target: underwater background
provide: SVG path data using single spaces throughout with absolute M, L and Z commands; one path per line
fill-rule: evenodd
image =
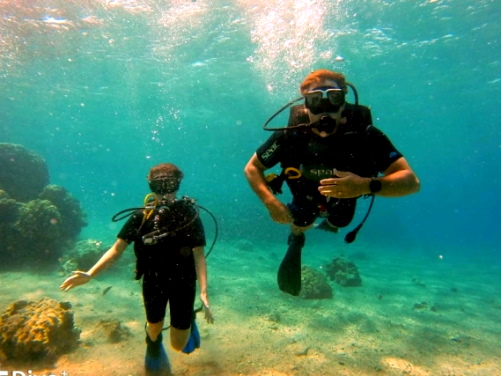
M 309 71 L 320 68 L 339 70 L 357 87 L 361 103 L 371 106 L 375 124 L 387 134 L 407 158 L 423 183 L 420 194 L 398 199 L 377 199 L 374 212 L 360 237 L 369 243 L 381 239 L 402 247 L 414 242 L 418 247 L 466 256 L 495 251 L 500 243 L 500 150 L 501 78 L 499 41 L 501 6 L 493 0 L 471 2 L 457 1 L 38 1 L 1 1 L 0 6 L 0 142 L 18 143 L 46 158 L 53 183 L 64 186 L 80 201 L 89 218 L 88 234 L 117 232 L 108 219 L 120 209 L 141 204 L 148 189 L 145 176 L 150 166 L 167 160 L 177 164 L 187 173 L 181 192 L 199 199 L 199 203 L 212 209 L 219 218 L 223 237 L 273 238 L 276 228 L 245 182 L 242 169 L 259 144 L 270 135 L 260 127 L 273 112 L 298 95 L 298 85 Z
M 309 71 L 323 67 L 341 72 L 356 86 L 361 104 L 370 105 L 375 125 L 386 133 L 409 162 L 423 184 L 420 193 L 400 198 L 376 198 L 374 210 L 356 240 L 356 247 L 383 259 L 386 252 L 404 260 L 411 255 L 421 255 L 422 269 L 452 270 L 460 265 L 472 265 L 493 285 L 493 295 L 499 296 L 501 198 L 501 54 L 501 2 L 494 0 L 335 0 L 189 0 L 185 1 L 111 0 L 0 0 L 0 143 L 17 143 L 42 156 L 48 164 L 51 183 L 65 187 L 80 203 L 89 220 L 79 237 L 113 242 L 122 223 L 111 223 L 111 217 L 122 209 L 141 206 L 148 191 L 146 176 L 150 166 L 164 162 L 176 163 L 186 174 L 180 191 L 212 211 L 218 220 L 220 245 L 244 239 L 254 244 L 255 256 L 266 255 L 270 246 L 285 251 L 288 228 L 274 223 L 243 177 L 243 168 L 258 146 L 270 135 L 261 126 L 279 107 L 299 96 L 298 85 Z M 310 230 L 305 258 L 317 248 L 325 257 L 350 252 L 351 245 L 343 244 L 344 232 L 337 236 Z M 362 219 L 369 201 L 359 200 L 357 216 L 348 231 Z M 209 243 L 215 231 L 210 218 L 203 213 Z M 285 115 L 273 121 L 275 126 L 286 125 Z M 217 244 L 209 264 L 217 262 Z

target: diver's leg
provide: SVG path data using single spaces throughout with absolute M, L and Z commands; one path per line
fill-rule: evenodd
M 163 338 L 162 333 L 164 323 L 165 309 L 167 302 L 167 296 L 163 293 L 164 289 L 159 288 L 158 281 L 153 275 L 145 275 L 143 278 L 143 297 L 147 319 L 146 334 L 145 374 L 145 376 L 168 376 L 172 375 L 170 364 L 168 357 L 162 342 Z
M 181 351 L 188 354 L 200 347 L 200 335 L 195 321 L 196 315 L 193 308 L 194 306 L 196 291 L 196 281 L 186 281 L 183 285 L 178 284 L 176 289 L 172 292 L 170 302 L 171 326 L 171 347 L 177 351 Z
M 172 326 L 171 325 L 170 331 L 170 335 L 171 345 L 174 350 L 178 351 L 182 351 L 188 342 L 191 332 L 191 326 L 187 329 L 178 329 Z
M 163 319 L 162 321 L 155 323 L 153 323 L 147 322 L 147 325 L 146 330 L 149 337 L 154 342 L 162 331 L 164 323 Z
M 168 376 L 172 375 L 170 363 L 166 352 L 162 342 L 163 338 L 162 334 L 163 320 L 161 322 L 153 323 L 148 322 L 147 326 L 146 345 L 147 345 L 145 357 L 145 376 Z

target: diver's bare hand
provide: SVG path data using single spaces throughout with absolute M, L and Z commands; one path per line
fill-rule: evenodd
M 359 176 L 350 172 L 334 170 L 334 172 L 337 178 L 330 178 L 321 180 L 320 185 L 318 189 L 321 194 L 328 197 L 341 198 L 353 198 L 370 193 L 369 186 L 370 179 Z
M 207 295 L 202 293 L 200 296 L 202 303 L 202 308 L 204 315 L 204 317 L 208 323 L 213 324 L 214 322 L 214 318 L 212 312 L 210 308 L 209 302 L 207 296 Z
M 72 276 L 68 278 L 64 281 L 60 287 L 60 289 L 64 291 L 68 291 L 73 288 L 77 286 L 82 285 L 88 282 L 89 282 L 92 277 L 87 273 L 82 271 L 74 271 Z
M 293 219 L 290 211 L 287 206 L 278 200 L 273 201 L 265 204 L 267 208 L 272 219 L 276 222 L 283 224 L 292 223 Z
M 204 317 L 207 322 L 208 323 L 213 324 L 214 322 L 214 318 L 212 312 L 210 308 L 210 306 L 204 304 L 203 307 Z

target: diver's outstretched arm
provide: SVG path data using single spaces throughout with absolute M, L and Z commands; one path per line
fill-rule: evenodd
M 118 260 L 129 244 L 125 241 L 121 239 L 117 239 L 117 241 L 113 245 L 98 261 L 93 267 L 86 272 L 80 271 L 74 271 L 72 276 L 68 278 L 64 281 L 60 287 L 61 290 L 66 291 L 78 286 L 84 284 L 88 282 L 94 277 L 98 274 L 112 265 Z

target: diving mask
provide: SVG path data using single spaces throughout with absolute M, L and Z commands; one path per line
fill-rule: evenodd
M 304 96 L 305 100 L 305 107 L 309 109 L 312 114 L 317 115 L 321 113 L 337 113 L 341 107 L 345 102 L 345 93 L 343 89 L 334 87 L 320 87 L 314 89 L 310 91 Z

